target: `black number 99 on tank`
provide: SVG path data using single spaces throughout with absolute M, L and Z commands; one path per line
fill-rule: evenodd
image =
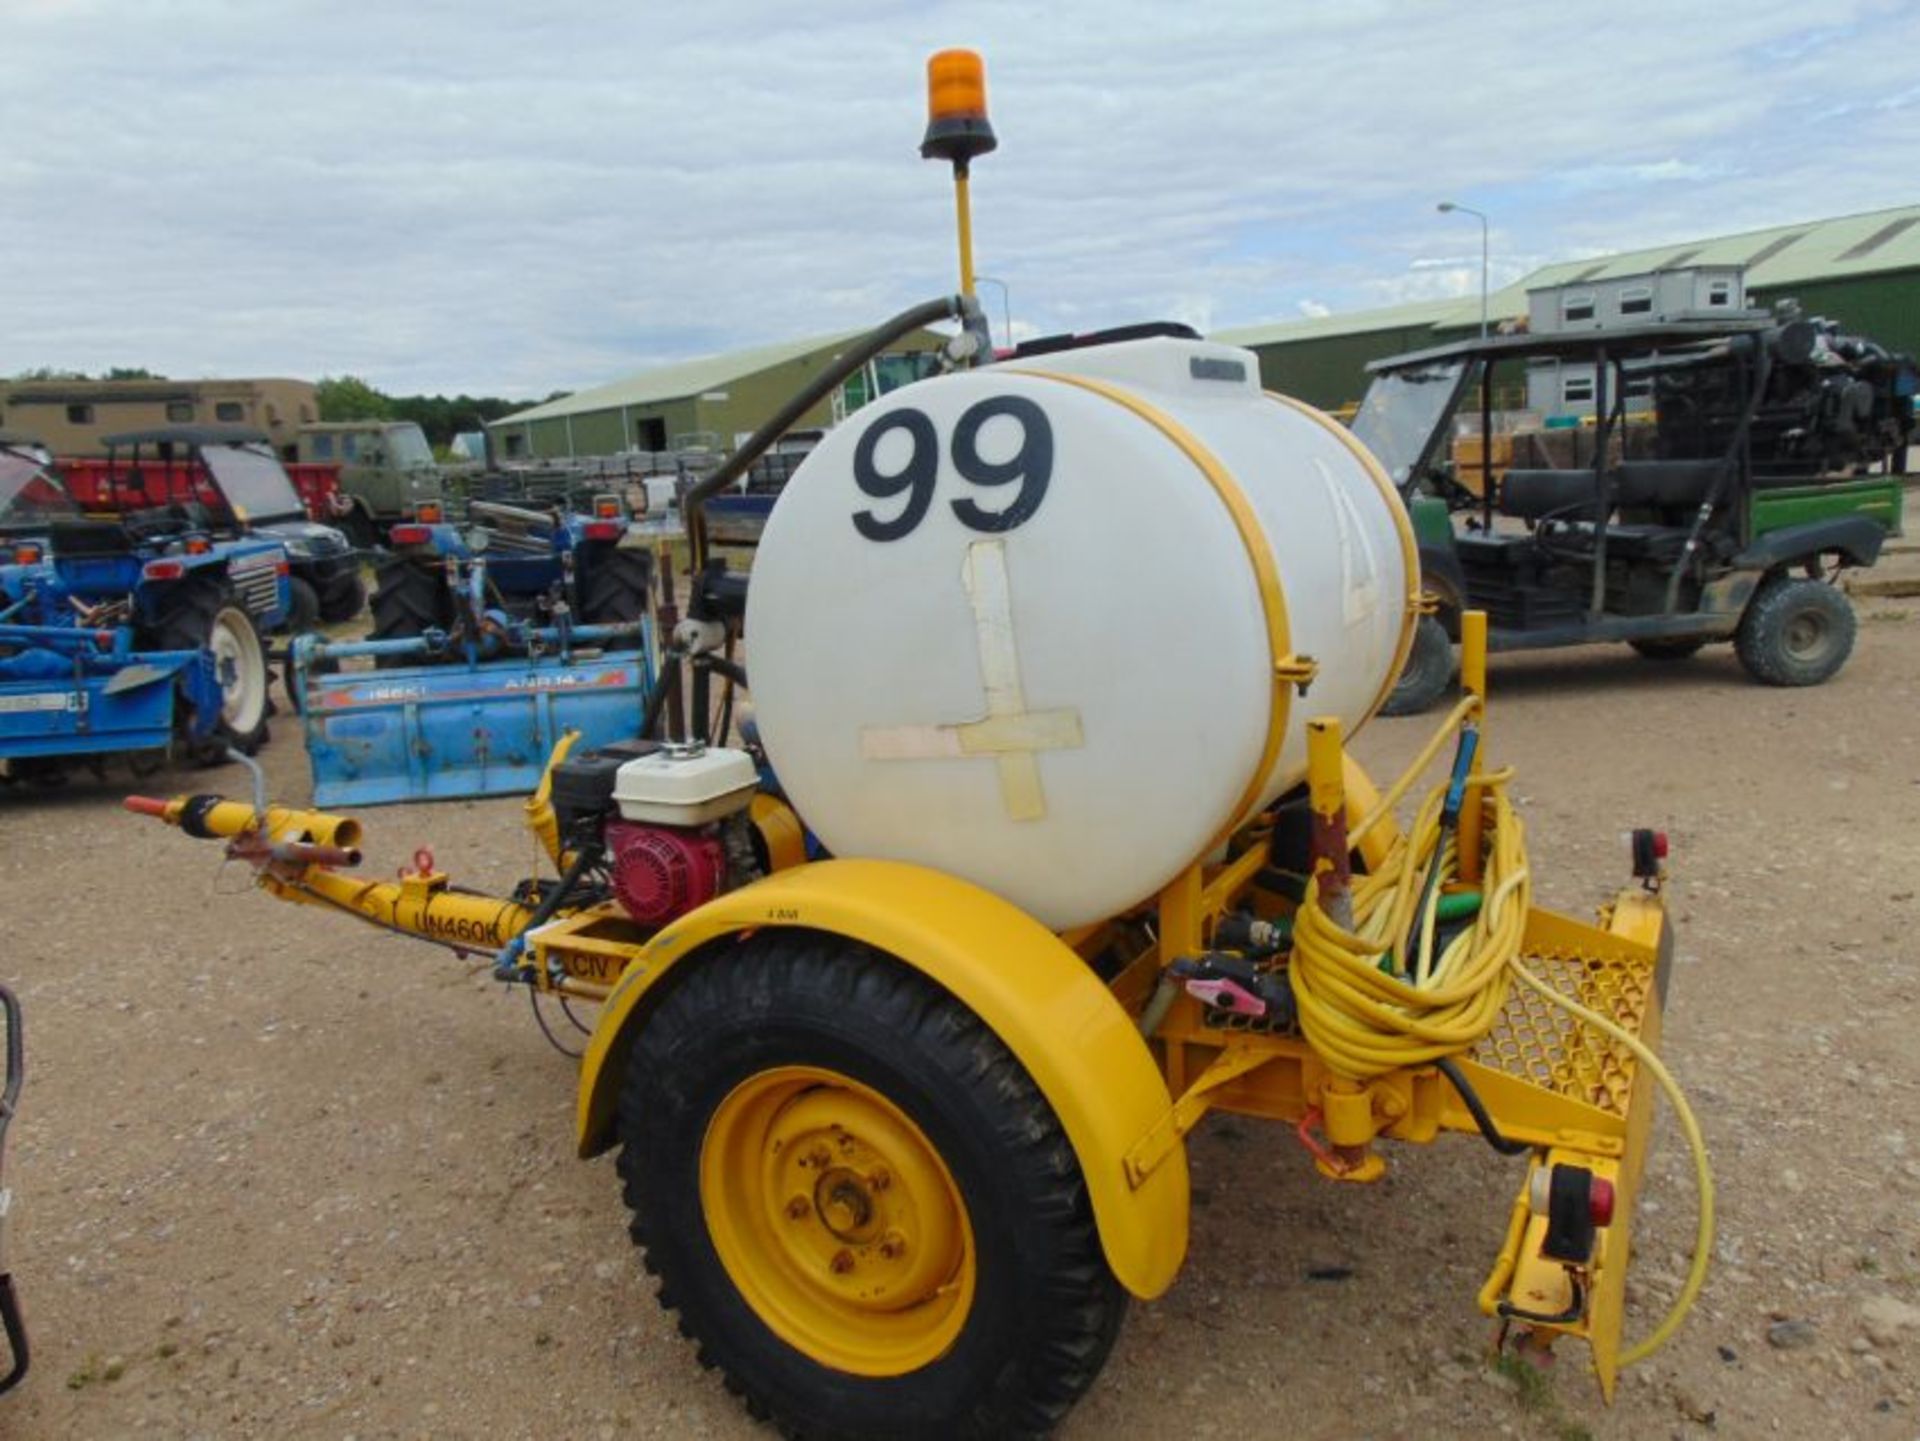
M 991 510 L 969 496 L 951 501 L 952 513 L 971 530 L 999 534 L 1019 527 L 1035 514 L 1047 492 L 1053 467 L 1054 445 L 1050 421 L 1040 406 L 1025 397 L 1007 395 L 981 400 L 961 414 L 950 442 L 952 463 L 962 478 L 977 487 L 996 488 L 1019 484 L 1010 502 Z M 921 410 L 901 407 L 878 420 L 859 438 L 853 460 L 854 481 L 864 494 L 879 501 L 907 496 L 898 513 L 885 519 L 869 508 L 852 515 L 855 528 L 867 539 L 885 542 L 904 538 L 918 528 L 931 507 L 937 482 L 939 441 L 933 421 Z M 989 421 L 1005 416 L 1018 422 L 1022 436 L 1011 457 L 990 461 L 979 452 L 980 432 Z M 880 472 L 875 455 L 883 438 L 896 430 L 906 430 L 912 446 L 904 464 L 889 474 Z

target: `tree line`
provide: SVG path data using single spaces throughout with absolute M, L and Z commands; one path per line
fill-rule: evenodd
M 386 394 L 357 376 L 323 377 L 315 386 L 320 419 L 326 422 L 369 419 L 411 421 L 420 426 L 431 445 L 443 449 L 457 433 L 481 430 L 486 423 L 543 401 L 489 397 L 431 395 L 395 396 Z M 558 399 L 570 392 L 558 391 L 544 399 Z

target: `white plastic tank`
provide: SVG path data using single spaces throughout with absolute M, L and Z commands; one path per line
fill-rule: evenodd
M 792 478 L 768 522 L 754 562 L 745 634 L 755 713 L 772 765 L 804 820 L 835 855 L 909 860 L 975 881 L 1057 929 L 1103 919 L 1144 900 L 1305 775 L 1305 720 L 1337 715 L 1351 735 L 1384 700 L 1411 635 L 1419 575 L 1404 508 L 1375 461 L 1330 417 L 1262 392 L 1256 356 L 1236 347 L 1161 337 L 1060 352 L 924 381 L 887 395 L 831 432 Z M 1291 681 L 1306 656 L 1318 667 L 1304 699 Z

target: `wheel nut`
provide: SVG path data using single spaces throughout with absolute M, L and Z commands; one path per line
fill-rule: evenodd
M 872 1190 L 879 1192 L 884 1191 L 891 1185 L 891 1175 L 884 1167 L 877 1167 L 868 1175 L 868 1182 Z
M 816 1144 L 807 1152 L 806 1161 L 816 1167 L 824 1167 L 831 1162 L 831 1153 L 824 1144 Z
M 800 1220 L 806 1217 L 810 1209 L 809 1203 L 804 1196 L 796 1195 L 787 1202 L 785 1209 L 787 1217 L 792 1220 Z
M 878 1249 L 882 1257 L 889 1260 L 897 1259 L 905 1252 L 907 1245 L 905 1236 L 898 1229 L 889 1229 L 879 1243 Z
M 855 1264 L 855 1259 L 850 1250 L 843 1248 L 835 1254 L 830 1263 L 830 1268 L 834 1274 L 845 1274 L 851 1271 Z

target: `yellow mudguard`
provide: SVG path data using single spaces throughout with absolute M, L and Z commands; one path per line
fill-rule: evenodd
M 647 996 L 666 973 L 699 952 L 699 963 L 725 964 L 724 948 L 752 931 L 775 926 L 811 929 L 860 941 L 898 958 L 949 992 L 989 1026 L 1028 1072 L 1058 1117 L 1085 1176 L 1108 1264 L 1127 1291 L 1148 1300 L 1166 1291 L 1184 1258 L 1188 1233 L 1189 1184 L 1184 1149 L 1133 1185 L 1123 1162 L 1130 1148 L 1165 1115 L 1172 1104 L 1164 1082 L 1130 1017 L 1081 958 L 1038 922 L 1000 898 L 967 882 L 925 868 L 889 861 L 835 860 L 794 867 L 714 901 L 668 927 L 629 965 L 605 1005 L 585 1055 L 577 1110 L 580 1154 L 593 1155 L 612 1145 L 615 1107 L 626 1055 L 645 1018 Z

